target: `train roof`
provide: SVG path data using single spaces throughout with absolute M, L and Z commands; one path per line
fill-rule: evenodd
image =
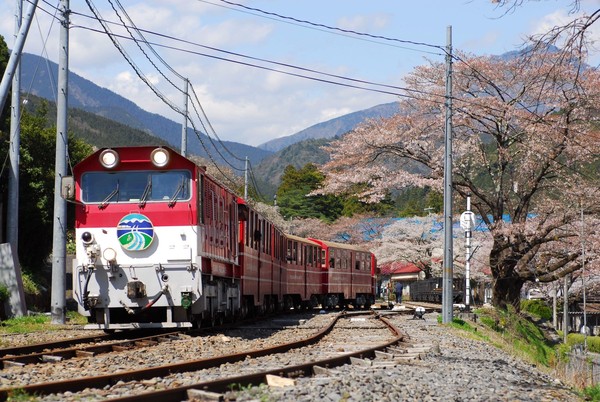
M 335 242 L 322 240 L 311 238 L 308 239 L 327 247 L 346 249 L 356 251 L 365 252 L 369 252 L 370 254 L 370 251 L 362 247 L 355 245 L 343 243 L 339 243 Z
M 285 234 L 285 237 L 289 239 L 305 243 L 307 243 L 315 245 L 320 246 L 320 243 L 312 239 L 304 238 L 302 237 L 289 234 Z

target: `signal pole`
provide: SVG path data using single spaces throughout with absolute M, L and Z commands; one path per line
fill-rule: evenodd
M 446 324 L 452 322 L 453 306 L 453 271 L 452 204 L 452 27 L 448 25 L 447 30 L 446 70 L 446 108 L 445 131 L 445 154 L 444 177 L 444 251 L 442 307 L 442 322 Z
M 465 302 L 466 310 L 470 311 L 471 288 L 470 287 L 470 260 L 472 255 L 471 248 L 472 230 L 474 226 L 474 215 L 471 209 L 471 197 L 467 195 L 467 206 L 466 211 L 461 214 L 460 221 L 461 226 L 465 234 L 465 247 L 466 251 L 465 260 Z

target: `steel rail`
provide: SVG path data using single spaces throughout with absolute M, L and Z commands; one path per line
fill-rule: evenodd
M 90 377 L 84 377 L 68 380 L 35 384 L 10 388 L 0 388 L 0 401 L 5 401 L 11 393 L 17 392 L 32 395 L 45 395 L 53 393 L 76 392 L 89 388 L 100 388 L 113 385 L 120 381 L 134 381 L 165 376 L 175 373 L 194 371 L 216 367 L 226 363 L 240 362 L 249 357 L 257 357 L 286 352 L 290 350 L 315 343 L 331 331 L 338 319 L 342 317 L 368 313 L 363 311 L 354 313 L 342 312 L 336 315 L 330 324 L 316 334 L 302 340 L 262 349 L 204 359 L 194 360 L 136 370 L 121 372 Z
M 122 339 L 128 336 L 131 336 L 132 332 L 118 332 L 120 333 L 104 334 L 72 338 L 59 341 L 55 341 L 44 343 L 38 343 L 26 345 L 9 347 L 5 348 L 0 348 L 0 356 L 29 354 L 35 353 L 54 348 L 62 348 L 71 347 L 79 344 L 95 342 L 114 339 L 115 340 Z
M 255 373 L 209 381 L 168 389 L 111 399 L 114 402 L 178 402 L 189 399 L 187 394 L 188 390 L 201 390 L 206 392 L 223 393 L 231 390 L 232 385 L 241 387 L 256 386 L 266 382 L 267 375 L 273 375 L 291 378 L 303 376 L 309 377 L 313 375 L 315 366 L 330 368 L 338 367 L 346 364 L 350 364 L 353 358 L 358 358 L 362 359 L 375 357 L 375 352 L 385 349 L 402 341 L 404 336 L 399 329 L 388 320 L 377 313 L 373 314 L 385 324 L 395 336 L 394 339 L 377 346 L 339 356 L 297 365 L 278 368 Z
M 92 357 L 98 354 L 130 349 L 132 347 L 139 347 L 150 346 L 157 343 L 165 341 L 170 338 L 182 333 L 182 331 L 175 331 L 134 338 L 129 337 L 123 340 L 105 343 L 98 345 L 52 349 L 47 347 L 50 344 L 37 344 L 36 346 L 43 347 L 45 351 L 32 353 L 16 355 L 7 354 L 0 358 L 0 364 L 5 368 L 10 366 L 32 364 L 46 361 L 48 362 L 59 361 L 82 356 Z M 94 338 L 90 342 L 97 342 L 102 341 L 102 339 Z M 127 335 L 134 334 L 130 331 Z M 84 340 L 88 338 L 77 338 Z M 89 342 L 80 342 L 84 344 Z

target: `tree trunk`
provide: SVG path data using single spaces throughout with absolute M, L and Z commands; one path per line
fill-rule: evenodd
M 520 294 L 525 280 L 518 275 L 515 271 L 515 266 L 521 257 L 515 253 L 513 249 L 501 238 L 494 238 L 494 244 L 490 253 L 490 266 L 492 273 L 492 304 L 496 307 L 506 310 L 508 306 L 513 306 L 516 311 L 520 311 Z
M 520 294 L 524 281 L 517 277 L 505 277 L 501 278 L 497 277 L 493 279 L 492 286 L 493 297 L 492 298 L 492 304 L 497 307 L 503 309 L 507 309 L 507 307 L 512 305 L 516 311 L 520 311 Z

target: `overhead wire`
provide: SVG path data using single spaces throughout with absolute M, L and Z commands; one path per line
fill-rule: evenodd
M 437 49 L 445 52 L 443 46 L 409 40 L 405 40 L 367 33 L 354 30 L 340 28 L 327 25 L 306 20 L 303 20 L 264 10 L 225 0 L 218 0 L 224 3 L 247 10 L 253 11 L 265 15 L 272 17 L 275 17 L 280 20 L 292 21 L 299 24 L 304 27 L 307 25 L 314 27 L 323 28 L 330 31 L 341 32 L 345 34 L 351 34 L 353 38 L 359 37 L 374 39 L 426 47 Z M 429 52 L 411 48 L 404 48 L 410 50 L 437 55 L 440 53 Z M 219 5 L 206 0 L 196 0 L 201 2 L 214 5 Z
M 183 81 L 184 77 L 176 71 L 155 51 L 153 47 L 149 45 L 142 33 L 136 26 L 126 11 L 121 4 L 119 0 L 114 0 L 117 4 L 119 8 L 126 18 L 128 23 L 125 22 L 114 5 L 112 0 L 107 0 L 113 9 L 115 13 L 121 22 L 121 24 L 127 31 L 144 56 L 161 75 L 168 82 L 176 89 L 183 94 L 183 90 L 176 85 L 172 80 L 167 77 L 148 55 L 130 30 L 130 25 L 141 38 L 143 42 L 149 49 L 162 63 L 165 66 L 174 74 Z
M 405 88 L 375 83 L 362 80 L 357 80 L 347 77 L 324 73 L 318 71 L 295 66 L 283 63 L 279 63 L 264 59 L 255 58 L 237 53 L 229 52 L 220 49 L 209 47 L 150 31 L 140 30 L 153 35 L 157 35 L 186 43 L 220 52 L 224 52 L 228 54 L 263 62 L 272 63 L 290 68 L 294 68 L 313 73 L 327 75 L 336 78 L 365 84 L 391 88 L 409 92 L 412 91 L 424 95 L 430 95 L 443 97 L 443 95 Z M 389 94 L 401 97 L 410 98 L 414 98 L 405 94 L 346 84 L 328 80 L 311 77 L 270 68 L 263 66 L 247 63 L 207 54 L 182 49 L 157 43 L 154 43 L 154 45 L 199 55 L 236 63 L 253 67 L 313 80 L 353 88 Z M 444 48 L 440 46 L 427 44 L 419 42 L 405 41 L 397 40 L 401 42 L 433 47 L 445 52 Z M 331 27 L 302 20 L 295 20 L 298 22 L 307 23 L 313 25 L 320 25 L 328 29 L 338 29 L 335 27 Z M 360 35 L 360 33 L 353 31 L 339 29 L 340 31 Z M 457 101 L 465 103 L 474 103 L 463 99 L 453 98 Z M 270 14 L 282 18 L 296 19 L 272 13 Z M 394 40 L 394 38 L 379 37 L 378 35 L 377 39 Z M 223 2 L 247 8 L 245 6 L 226 1 Z M 143 38 L 149 47 L 152 43 Z M 453 56 L 455 60 L 464 61 L 457 57 Z M 263 10 L 257 9 L 253 11 L 265 12 Z M 443 102 L 437 102 L 433 101 L 431 102 L 442 104 Z M 80 28 L 88 29 L 85 26 Z M 219 137 L 219 142 L 222 143 Z M 525 108 L 525 105 L 521 105 Z
M 96 7 L 92 4 L 91 0 L 85 0 L 91 12 L 95 15 L 96 19 L 102 27 L 105 33 L 109 38 L 113 44 L 133 69 L 136 74 L 155 94 L 160 99 L 173 110 L 180 114 L 184 113 L 173 103 L 157 88 L 150 81 L 116 39 L 117 36 L 124 37 L 121 35 L 117 35 L 112 32 L 108 26 L 108 25 L 101 17 L 99 12 Z

